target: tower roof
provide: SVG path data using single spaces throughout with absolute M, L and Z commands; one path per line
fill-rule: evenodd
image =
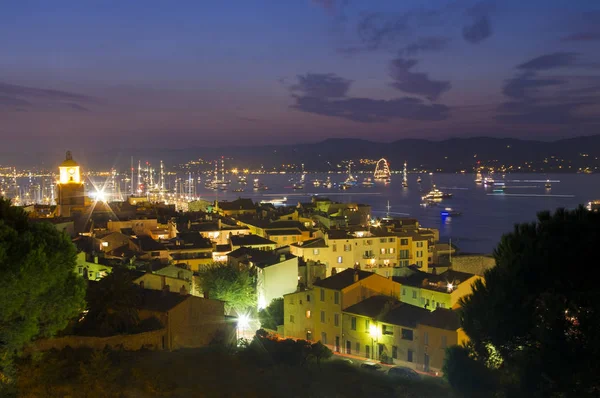
M 79 166 L 78 163 L 73 160 L 72 155 L 70 151 L 67 151 L 65 160 L 61 163 L 59 167 L 74 167 Z

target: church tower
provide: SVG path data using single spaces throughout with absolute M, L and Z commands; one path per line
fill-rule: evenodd
M 59 169 L 58 198 L 58 215 L 61 217 L 72 217 L 72 211 L 76 208 L 82 208 L 85 206 L 84 185 L 81 180 L 80 167 L 73 159 L 70 151 L 67 151 L 65 160 L 60 164 Z

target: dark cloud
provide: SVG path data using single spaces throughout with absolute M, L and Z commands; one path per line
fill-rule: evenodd
M 451 87 L 450 81 L 443 81 L 431 80 L 427 73 L 413 72 L 410 70 L 418 64 L 418 61 L 413 59 L 407 59 L 400 57 L 392 60 L 390 67 L 390 76 L 395 80 L 390 86 L 407 93 L 423 96 L 434 101 L 443 93 L 449 90 Z
M 56 109 L 57 107 L 81 111 L 89 111 L 89 109 L 79 103 L 92 103 L 97 101 L 89 96 L 57 90 L 42 89 L 4 83 L 0 83 L 0 106 L 12 109 L 25 110 L 22 108 L 33 109 Z
M 440 21 L 440 16 L 444 10 L 428 10 L 420 9 L 398 14 L 382 13 L 366 13 L 361 16 L 357 25 L 357 32 L 360 40 L 367 49 L 372 50 L 388 47 L 392 50 L 398 49 L 398 44 L 399 40 L 412 33 L 415 28 L 421 28 L 433 24 L 437 25 Z
M 448 37 L 433 36 L 431 37 L 425 37 L 421 38 L 405 47 L 404 49 L 400 50 L 400 53 L 405 55 L 412 56 L 424 51 L 440 51 L 446 49 L 450 40 Z
M 387 122 L 393 119 L 404 119 L 426 121 L 437 121 L 449 118 L 449 108 L 444 105 L 438 104 L 426 104 L 419 99 L 407 97 L 389 100 L 378 100 L 366 98 L 351 98 L 335 100 L 311 97 L 295 97 L 296 101 L 292 108 L 304 112 L 347 119 L 358 122 L 368 123 L 379 122 Z
M 540 92 L 540 89 L 547 87 L 555 86 L 564 84 L 566 80 L 553 78 L 537 78 L 534 72 L 525 72 L 511 79 L 507 80 L 503 90 L 503 94 L 514 99 L 522 99 L 531 98 L 536 94 Z
M 378 100 L 367 98 L 350 98 L 346 97 L 351 81 L 332 74 L 309 74 L 298 76 L 298 83 L 289 87 L 295 102 L 292 108 L 303 112 L 341 118 L 363 123 L 386 122 L 395 119 L 426 120 L 431 121 L 443 120 L 449 117 L 449 108 L 440 104 L 426 104 L 421 99 L 406 97 L 389 100 Z
M 538 71 L 547 70 L 560 67 L 564 67 L 572 65 L 577 61 L 577 54 L 572 52 L 557 52 L 555 53 L 548 54 L 537 57 L 517 66 L 518 69 L 530 71 Z
M 463 37 L 468 43 L 476 44 L 481 42 L 491 36 L 493 32 L 492 30 L 490 15 L 494 8 L 494 2 L 484 1 L 478 3 L 466 10 L 466 14 L 472 19 L 472 22 L 464 26 L 462 32 Z
M 588 32 L 581 32 L 572 34 L 562 38 L 563 41 L 595 41 L 600 40 L 600 31 L 590 31 Z
M 492 32 L 490 20 L 488 16 L 482 16 L 477 19 L 471 24 L 464 26 L 462 34 L 464 39 L 469 42 L 475 44 L 480 42 L 491 36 Z
M 297 76 L 299 82 L 289 87 L 292 91 L 299 92 L 304 96 L 322 98 L 334 98 L 345 97 L 352 81 L 340 77 L 332 73 L 326 74 L 318 74 L 308 73 L 305 75 L 301 75 Z
M 600 122 L 600 117 L 585 114 L 580 112 L 584 107 L 600 105 L 600 88 L 597 84 L 598 76 L 575 76 L 571 75 L 546 77 L 541 75 L 551 70 L 568 67 L 581 67 L 576 63 L 578 54 L 567 52 L 560 52 L 543 55 L 530 60 L 516 67 L 519 71 L 516 76 L 506 81 L 503 90 L 503 94 L 511 99 L 499 106 L 496 120 L 506 123 L 521 124 L 564 125 L 574 126 L 579 125 L 588 125 Z

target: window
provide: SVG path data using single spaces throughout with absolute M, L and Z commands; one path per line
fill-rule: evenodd
M 340 314 L 336 313 L 334 315 L 334 326 L 339 326 L 339 315 Z
M 409 362 L 413 362 L 413 352 L 412 350 L 408 350 L 407 353 L 407 361 Z
M 289 237 L 285 236 L 283 238 L 283 242 L 287 242 L 288 238 Z
M 389 248 L 388 251 L 389 254 L 394 254 L 395 252 L 395 248 Z
M 310 295 L 307 295 L 306 297 L 306 301 L 309 302 L 310 302 Z
M 361 343 L 357 342 L 356 341 L 355 346 L 356 355 L 359 355 L 360 353 L 360 344 Z
M 416 247 L 419 248 L 423 247 L 423 243 L 422 241 L 418 241 L 417 243 L 416 241 Z
M 332 246 L 332 250 L 333 252 L 337 252 L 337 244 L 333 244 Z
M 365 345 L 365 356 L 366 358 L 370 358 L 370 347 L 369 345 Z
M 294 315 L 290 315 L 289 319 L 290 317 L 290 323 L 294 323 Z
M 393 359 L 397 359 L 398 358 L 397 353 L 398 355 L 398 347 L 396 346 L 392 346 L 392 357 Z
M 343 261 L 342 256 L 338 256 L 337 261 L 337 263 L 341 264 Z
M 408 259 L 410 258 L 410 254 L 409 250 L 404 249 L 399 251 L 400 259 Z
M 109 246 L 109 242 L 104 241 L 103 243 L 102 241 L 102 246 L 104 247 L 108 247 Z
M 416 263 L 417 267 L 422 268 L 423 264 L 423 261 L 416 261 Z
M 350 340 L 347 340 L 346 343 L 346 354 L 347 354 L 351 355 L 352 353 L 352 345 Z
M 429 344 L 429 339 L 428 332 L 424 332 L 423 336 L 424 344 L 427 345 Z
M 425 301 L 426 300 L 422 297 L 421 296 L 420 301 L 421 305 L 424 305 Z
M 441 303 L 441 308 L 446 308 L 446 304 L 445 303 Z
M 325 311 L 321 311 L 320 315 L 321 321 L 321 323 L 325 323 Z
M 325 301 L 325 293 L 324 289 L 320 289 L 320 301 L 323 302 Z
M 409 261 L 407 260 L 400 260 L 399 263 L 400 267 L 407 267 L 409 265 Z
M 386 243 L 386 238 L 380 238 L 380 243 Z
M 385 248 L 381 248 L 380 250 L 380 254 L 385 254 L 386 253 L 386 249 Z
M 156 257 L 160 256 L 160 252 L 158 251 L 152 251 L 151 254 L 152 257 Z
M 334 292 L 334 304 L 339 304 L 339 292 L 335 291 L 337 292 Z
M 403 239 L 405 238 L 401 239 L 400 240 L 400 245 L 404 245 L 402 246 L 408 245 L 408 239 Z
M 384 324 L 383 326 L 382 324 L 382 334 L 385 335 L 393 335 L 393 326 Z
M 367 319 L 365 321 L 365 330 L 368 334 L 370 327 L 370 321 L 371 320 Z
M 78 271 L 80 275 L 83 275 L 83 267 L 78 267 Z
M 447 336 L 443 335 L 441 339 L 441 344 L 442 348 L 446 348 L 447 346 Z
M 351 330 L 356 330 L 356 317 L 351 317 Z
M 416 257 L 423 257 L 423 251 L 416 251 Z
M 370 240 L 366 240 L 366 243 L 364 244 L 368 245 L 372 245 L 372 242 L 374 241 Z
M 327 336 L 326 332 L 322 332 L 321 335 L 321 342 L 326 345 L 327 343 Z
M 369 258 L 373 257 L 373 253 L 372 250 L 369 250 L 364 252 L 364 256 L 365 258 Z
M 313 255 L 319 255 L 319 249 L 313 249 Z
M 412 297 L 413 299 L 417 299 L 417 292 L 418 291 L 414 290 L 412 292 Z
M 351 244 L 344 244 L 344 251 L 346 252 L 351 251 L 351 247 L 352 248 Z
M 401 337 L 403 340 L 407 340 L 412 341 L 413 339 L 413 330 L 409 329 L 402 328 L 401 331 Z
M 395 242 L 395 238 L 390 238 L 389 237 L 388 242 L 392 243 Z

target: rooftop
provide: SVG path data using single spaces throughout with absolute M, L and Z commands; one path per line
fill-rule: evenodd
M 276 230 L 271 229 L 267 229 L 266 232 L 269 236 L 274 236 L 295 235 L 301 235 L 302 233 L 299 229 L 295 228 L 291 229 L 274 229 Z
M 388 296 L 376 295 L 366 299 L 345 309 L 344 312 L 363 316 L 371 318 L 377 318 L 384 313 L 385 310 L 400 305 L 400 302 L 393 298 Z
M 316 286 L 336 290 L 341 290 L 355 283 L 355 275 L 357 275 L 359 281 L 375 275 L 374 273 L 360 270 L 351 269 L 347 269 L 336 274 L 322 280 L 317 281 L 312 285 Z
M 449 309 L 442 308 L 438 308 L 432 312 L 431 312 L 421 320 L 421 324 L 441 329 L 450 330 L 458 330 L 461 326 L 460 317 L 457 311 Z
M 251 234 L 247 235 L 234 235 L 230 237 L 231 244 L 234 246 L 244 246 L 267 245 L 275 245 L 275 242 L 257 235 Z
M 295 256 L 288 252 L 278 251 L 267 251 L 245 247 L 241 247 L 227 254 L 228 257 L 239 259 L 243 259 L 254 264 L 256 266 L 260 268 L 265 268 L 282 262 L 294 258 Z
M 402 304 L 392 309 L 383 316 L 381 320 L 383 322 L 395 325 L 411 327 L 412 328 L 416 328 L 418 323 L 419 323 L 430 314 L 430 311 L 426 309 L 405 303 Z
M 218 202 L 218 208 L 222 210 L 228 211 L 241 210 L 255 210 L 256 208 L 255 204 L 249 199 L 239 198 L 231 202 L 225 201 Z
M 316 238 L 308 240 L 299 242 L 293 244 L 293 246 L 297 247 L 306 248 L 324 248 L 328 247 L 325 242 L 326 241 L 322 238 Z

